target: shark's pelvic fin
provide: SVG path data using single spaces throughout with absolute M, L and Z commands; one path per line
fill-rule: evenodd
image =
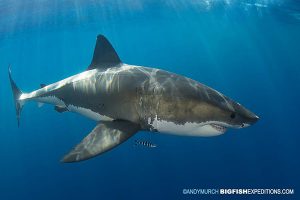
M 139 131 L 140 127 L 139 125 L 128 121 L 115 120 L 117 121 L 109 121 L 100 123 L 93 129 L 91 133 L 84 138 L 75 148 L 62 159 L 62 162 L 75 162 L 85 160 L 91 158 L 107 151 L 113 148 L 122 143 Z
M 12 80 L 10 65 L 8 68 L 8 72 L 10 81 L 13 94 L 15 105 L 16 110 L 16 114 L 18 125 L 19 128 L 20 124 L 20 118 L 21 112 L 23 105 L 22 101 L 19 99 L 22 94 L 23 94 L 22 92 L 17 86 L 13 79 Z
M 108 40 L 102 35 L 98 35 L 92 61 L 87 70 L 96 69 L 96 68 L 101 69 L 106 69 L 117 65 L 121 63 L 121 61 L 119 57 L 114 49 Z

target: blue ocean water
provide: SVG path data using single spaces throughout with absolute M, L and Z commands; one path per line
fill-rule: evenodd
M 299 153 L 300 41 L 300 2 L 296 0 L 184 0 L 107 0 L 97 1 L 89 0 L 63 1 L 53 0 L 9 1 L 1 0 L 0 5 L 0 91 L 0 200 L 23 199 L 150 199 L 220 198 L 220 196 L 190 195 L 183 195 L 182 190 L 186 188 L 294 188 L 297 195 L 299 188 L 300 168 Z M 23 109 L 20 128 L 17 127 L 13 100 L 7 73 L 7 66 L 11 64 L 14 79 L 23 91 L 30 91 L 39 88 L 40 83 L 49 84 L 83 71 L 89 65 L 92 55 L 97 34 L 104 34 L 111 42 L 121 58 L 125 63 L 156 67 L 187 76 L 214 88 L 241 103 L 260 116 L 260 121 L 253 126 L 239 130 L 231 130 L 219 137 L 205 138 L 182 137 L 144 132 L 140 132 L 128 141 L 110 152 L 85 162 L 65 164 L 58 161 L 95 126 L 95 122 L 73 113 L 60 114 L 54 111 L 52 106 L 37 107 L 36 103 L 29 103 Z M 146 139 L 158 144 L 158 149 L 134 148 L 134 139 Z M 226 196 L 230 198 L 244 198 L 244 196 Z M 260 199 L 277 196 L 259 196 Z

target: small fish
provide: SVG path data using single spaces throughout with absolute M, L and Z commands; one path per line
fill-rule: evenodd
M 135 140 L 135 145 L 137 146 L 138 145 L 147 147 L 152 148 L 158 147 L 157 146 L 157 145 L 152 143 L 148 141 Z

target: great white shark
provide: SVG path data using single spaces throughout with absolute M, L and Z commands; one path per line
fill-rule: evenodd
M 110 43 L 103 35 L 98 35 L 91 64 L 84 72 L 78 74 L 49 85 L 41 84 L 41 88 L 29 93 L 23 93 L 12 79 L 10 67 L 9 76 L 15 102 L 17 120 L 19 125 L 21 111 L 24 104 L 29 101 L 52 104 L 57 112 L 76 112 L 98 122 L 96 127 L 76 146 L 61 160 L 65 162 L 75 162 L 91 158 L 107 151 L 122 143 L 139 131 L 142 130 L 186 136 L 215 136 L 223 134 L 229 128 L 242 128 L 256 123 L 259 117 L 241 105 L 217 91 L 207 86 L 189 78 L 174 73 L 159 69 L 133 65 L 123 63 Z

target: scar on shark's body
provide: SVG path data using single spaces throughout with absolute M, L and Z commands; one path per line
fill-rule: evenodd
M 92 61 L 88 68 L 83 72 L 49 85 L 41 84 L 41 88 L 29 93 L 23 93 L 12 79 L 10 67 L 9 76 L 15 102 L 17 120 L 19 126 L 21 110 L 24 104 L 29 101 L 37 101 L 41 104 L 45 103 L 54 105 L 54 109 L 59 113 L 68 112 L 75 112 L 94 120 L 98 123 L 94 129 L 72 150 L 63 158 L 62 162 L 75 162 L 88 159 L 103 153 L 122 143 L 139 131 L 144 130 L 186 136 L 214 136 L 222 134 L 229 128 L 242 128 L 253 124 L 258 120 L 258 116 L 234 101 L 217 91 L 194 80 L 164 70 L 126 64 L 122 62 L 112 46 L 103 35 L 98 35 Z M 150 146 L 153 144 L 140 142 L 143 145 Z

